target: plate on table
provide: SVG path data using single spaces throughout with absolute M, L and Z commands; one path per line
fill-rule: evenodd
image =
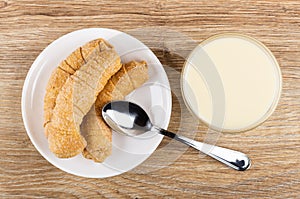
M 44 134 L 43 121 L 43 99 L 45 94 L 46 86 L 52 72 L 58 65 L 63 60 L 77 48 L 92 40 L 99 38 L 103 38 L 113 45 L 115 49 L 120 56 L 123 63 L 133 60 L 139 61 L 144 60 L 147 62 L 149 70 L 149 79 L 145 84 L 128 95 L 125 99 L 136 103 L 143 107 L 153 122 L 163 128 L 167 128 L 170 120 L 172 102 L 171 101 L 171 92 L 168 79 L 163 67 L 160 62 L 150 49 L 137 39 L 125 33 L 112 29 L 96 28 L 74 31 L 63 36 L 54 41 L 41 52 L 32 65 L 28 73 L 24 83 L 22 95 L 22 113 L 24 125 L 32 143 L 35 147 L 45 159 L 58 168 L 64 171 L 78 176 L 94 178 L 103 178 L 118 175 L 128 171 L 136 167 L 149 157 L 155 150 L 162 140 L 163 136 L 158 134 L 154 134 L 149 132 L 139 137 L 129 137 L 113 132 L 112 141 L 113 146 L 112 153 L 103 163 L 96 163 L 91 160 L 85 159 L 81 154 L 69 159 L 62 159 L 58 158 L 49 150 L 47 140 Z

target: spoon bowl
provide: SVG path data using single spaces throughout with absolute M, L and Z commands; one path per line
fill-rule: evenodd
M 151 130 L 152 126 L 150 119 L 147 114 L 141 107 L 136 104 L 130 102 L 124 101 L 112 101 L 112 102 L 105 105 L 102 110 L 102 115 L 107 124 L 114 130 L 117 132 L 127 135 L 131 136 L 135 136 L 143 134 Z

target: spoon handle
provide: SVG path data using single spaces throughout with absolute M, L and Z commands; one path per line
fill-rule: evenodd
M 191 139 L 171 132 L 160 128 L 159 127 L 155 127 L 155 131 L 156 130 L 161 134 L 176 140 L 194 148 L 225 164 L 230 167 L 236 170 L 242 171 L 246 170 L 250 167 L 251 163 L 250 159 L 243 153 L 236 151 L 216 146 L 196 141 Z

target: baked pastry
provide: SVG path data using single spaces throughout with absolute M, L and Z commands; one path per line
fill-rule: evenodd
M 49 145 L 50 150 L 59 158 L 67 158 L 72 157 L 82 152 L 86 145 L 86 140 L 80 135 L 80 125 L 85 114 L 86 115 L 95 101 L 98 95 L 112 75 L 116 73 L 121 67 L 120 58 L 112 46 L 102 39 L 100 39 L 80 48 L 72 53 L 69 57 L 74 62 L 66 60 L 61 63 L 52 76 L 54 80 L 50 79 L 47 88 L 45 98 L 45 130 Z M 63 70 L 63 79 L 60 78 Z
M 91 41 L 86 44 L 83 46 L 78 48 L 73 52 L 64 60 L 60 63 L 58 67 L 53 71 L 48 82 L 46 89 L 46 93 L 44 99 L 44 126 L 50 121 L 52 114 L 53 109 L 54 109 L 57 96 L 59 92 L 62 88 L 69 76 L 73 75 L 75 72 L 77 70 L 85 63 L 89 60 L 90 56 L 90 54 L 94 51 L 96 47 L 99 47 L 99 43 L 103 40 L 101 39 L 98 39 Z
M 83 153 L 84 157 L 92 159 L 96 162 L 102 162 L 111 154 L 112 144 L 112 131 L 106 124 L 102 117 L 102 107 L 107 103 L 113 100 L 123 100 L 126 95 L 127 95 L 135 89 L 139 87 L 148 80 L 148 67 L 145 61 L 139 62 L 133 61 L 123 65 L 121 69 L 113 76 L 110 79 L 105 86 L 105 87 L 99 94 L 95 103 L 95 105 L 84 118 L 84 121 L 81 127 L 84 136 L 87 142 L 87 145 Z

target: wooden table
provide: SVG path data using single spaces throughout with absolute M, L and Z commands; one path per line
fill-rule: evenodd
M 180 198 L 187 196 L 198 198 L 273 198 L 300 197 L 300 37 L 300 2 L 296 0 L 281 1 L 277 0 L 252 1 L 244 0 L 208 0 L 198 1 L 190 0 L 176 1 L 142 0 L 138 2 L 132 1 L 92 1 L 88 0 L 76 1 L 66 1 L 0 0 L 0 86 L 1 90 L 0 127 L 0 198 L 132 198 L 161 197 Z M 31 65 L 40 52 L 52 41 L 65 34 L 75 30 L 90 27 L 99 27 L 112 28 L 131 33 L 149 45 L 166 67 L 173 91 L 173 108 L 169 129 L 186 135 L 186 130 L 193 126 L 195 121 L 186 122 L 182 128 L 179 124 L 180 118 L 189 118 L 187 110 L 181 103 L 178 75 L 181 71 L 184 59 L 164 45 L 157 47 L 151 35 L 141 34 L 131 29 L 150 27 L 159 28 L 167 27 L 199 42 L 214 34 L 225 32 L 234 32 L 243 33 L 256 38 L 266 44 L 274 54 L 281 67 L 283 79 L 283 87 L 281 99 L 275 112 L 267 121 L 258 127 L 247 132 L 234 134 L 221 134 L 216 144 L 248 153 L 253 162 L 251 169 L 245 172 L 237 172 L 205 156 L 199 156 L 197 151 L 188 149 L 166 168 L 163 163 L 176 147 L 168 147 L 168 154 L 160 152 L 171 143 L 169 139 L 164 139 L 156 153 L 146 162 L 133 171 L 122 175 L 104 179 L 91 179 L 74 176 L 58 169 L 46 161 L 33 146 L 25 131 L 21 115 L 21 92 L 25 77 Z M 195 139 L 202 140 L 208 127 L 200 123 L 196 129 Z

